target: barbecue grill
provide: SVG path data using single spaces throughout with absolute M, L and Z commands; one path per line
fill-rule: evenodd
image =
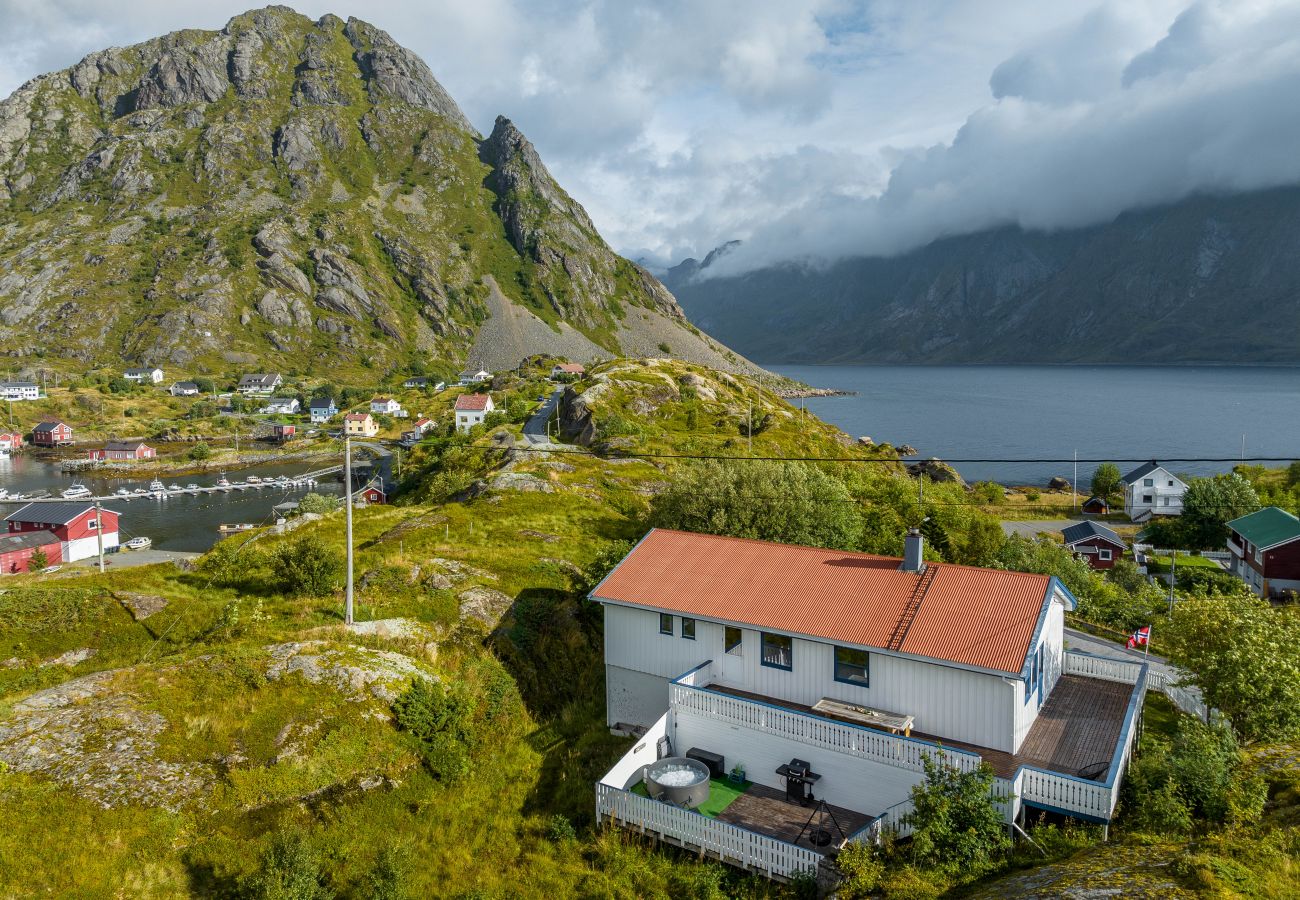
M 786 787 L 786 800 L 804 805 L 813 799 L 811 789 L 814 784 L 821 779 L 821 775 L 813 772 L 808 762 L 794 757 L 789 763 L 783 764 L 776 769 L 776 774 L 784 778 Z

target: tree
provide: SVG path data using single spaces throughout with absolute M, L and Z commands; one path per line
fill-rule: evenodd
M 196 377 L 192 379 L 194 384 L 201 394 L 212 394 L 215 390 L 214 382 L 211 378 L 203 377 Z
M 986 762 L 973 771 L 963 772 L 943 760 L 926 753 L 923 757 L 925 781 L 911 789 L 913 810 L 906 818 L 913 828 L 910 854 L 915 864 L 934 867 L 946 872 L 977 873 L 987 868 L 995 857 L 1011 847 L 1004 819 L 995 803 L 1006 798 L 995 797 L 992 792 L 994 772 Z
M 1094 472 L 1091 481 L 1091 490 L 1093 495 L 1108 500 L 1119 490 L 1121 483 L 1121 474 L 1115 463 L 1105 462 L 1100 464 Z
M 1183 496 L 1183 509 L 1182 518 L 1187 538 L 1197 549 L 1216 549 L 1223 547 L 1227 539 L 1226 522 L 1260 509 L 1259 497 L 1248 481 L 1235 472 L 1206 478 L 1192 478 Z
M 45 568 L 49 565 L 48 557 L 43 548 L 38 547 L 29 557 L 28 562 L 27 571 L 32 572 L 41 570 Z
M 649 518 L 652 526 L 840 549 L 857 549 L 862 533 L 862 520 L 856 503 L 842 482 L 813 465 L 797 462 L 704 460 L 687 466 L 668 488 L 652 499 Z
M 198 461 L 202 461 L 208 459 L 211 455 L 211 451 L 208 445 L 204 442 L 198 442 L 189 449 L 187 455 L 191 460 Z
M 1291 611 L 1273 609 L 1267 602 L 1243 590 L 1234 594 L 1188 599 L 1176 605 L 1172 620 L 1164 635 L 1172 657 L 1190 674 L 1191 681 L 1200 688 L 1207 703 L 1225 714 L 1244 741 L 1283 740 L 1300 734 L 1300 618 Z
M 473 703 L 464 685 L 455 683 L 446 688 L 439 682 L 415 678 L 406 692 L 393 701 L 393 709 L 398 727 L 410 736 L 430 773 L 440 780 L 455 781 L 467 775 L 470 769 L 470 746 L 473 739 L 472 727 Z
M 317 536 L 308 535 L 291 542 L 281 544 L 271 551 L 270 558 L 272 573 L 283 591 L 290 594 L 310 596 L 322 596 L 338 588 L 345 564 L 343 554 L 329 546 Z
M 311 513 L 322 514 L 331 512 L 339 508 L 341 500 L 336 496 L 311 492 L 305 495 L 300 499 L 298 509 L 299 513 Z

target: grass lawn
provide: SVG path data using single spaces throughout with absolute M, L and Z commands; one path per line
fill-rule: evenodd
M 1203 568 L 1220 571 L 1226 571 L 1214 560 L 1198 556 L 1189 556 L 1180 554 L 1176 560 L 1176 567 L 1181 568 Z M 1159 557 L 1147 556 L 1147 567 L 1149 572 L 1155 574 L 1165 574 L 1169 572 L 1171 567 L 1171 557 Z
M 696 812 L 711 818 L 715 818 L 721 813 L 738 797 L 745 793 L 753 782 L 746 781 L 742 785 L 738 785 L 725 778 L 721 779 L 714 778 L 710 780 L 710 796 L 703 804 L 695 808 Z M 632 792 L 645 797 L 649 796 L 643 781 L 639 781 L 631 788 Z

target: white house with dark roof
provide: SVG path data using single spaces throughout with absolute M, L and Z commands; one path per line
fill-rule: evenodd
M 1069 590 L 1052 577 L 924 561 L 921 536 L 910 532 L 905 559 L 653 529 L 589 595 L 604 607 L 607 716 L 612 729 L 641 739 L 597 784 L 597 817 L 685 845 L 727 862 L 786 878 L 851 840 L 876 840 L 886 828 L 906 835 L 911 788 L 922 781 L 926 755 L 966 771 L 989 763 L 1009 822 L 1028 807 L 1103 823 L 1112 817 L 1146 689 L 1146 665 L 1065 651 L 1063 638 L 1064 613 L 1075 605 Z M 703 816 L 647 797 L 657 763 L 666 756 L 700 759 L 722 777 L 740 765 L 746 781 L 742 795 Z M 828 803 L 837 823 L 826 840 L 806 830 L 816 800 Z
M 270 414 L 291 415 L 296 414 L 300 411 L 301 407 L 299 400 L 295 397 L 271 397 L 261 411 L 266 414 Z
M 1183 505 L 1183 496 L 1188 484 L 1154 460 L 1140 466 L 1123 476 L 1124 494 L 1124 512 L 1133 522 L 1144 522 L 1154 516 L 1181 516 Z
M 141 368 L 129 368 L 124 371 L 124 378 L 137 383 L 150 384 L 160 384 L 164 379 L 164 373 L 160 368 L 152 367 L 143 367 Z
M 39 400 L 41 396 L 39 384 L 30 381 L 6 381 L 0 383 L 0 400 L 9 401 Z
M 277 373 L 252 373 L 241 376 L 237 388 L 240 393 L 247 395 L 271 395 L 284 383 L 282 377 Z
M 191 381 L 179 381 L 173 383 L 168 390 L 172 396 L 196 396 L 200 394 L 200 389 L 198 383 Z

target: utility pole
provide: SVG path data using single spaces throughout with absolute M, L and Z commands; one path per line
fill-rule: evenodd
M 1168 613 L 1172 616 L 1175 598 L 1174 587 L 1176 580 L 1176 565 L 1177 549 L 1171 550 L 1171 564 Z
M 98 567 L 101 574 L 105 572 L 104 550 L 100 501 L 95 501 L 95 512 L 96 530 L 98 554 Z
M 1077 499 L 1078 495 L 1078 457 L 1077 448 L 1074 451 L 1074 474 L 1072 484 L 1072 495 L 1074 511 L 1078 513 L 1078 503 Z
M 345 440 L 345 462 L 344 466 L 345 480 L 346 557 L 345 618 L 345 624 L 351 626 L 353 622 L 353 521 L 352 475 L 350 451 L 350 435 L 346 435 Z
M 752 429 L 753 421 L 752 417 L 753 411 L 753 403 L 751 398 L 748 405 L 748 453 L 752 456 Z

